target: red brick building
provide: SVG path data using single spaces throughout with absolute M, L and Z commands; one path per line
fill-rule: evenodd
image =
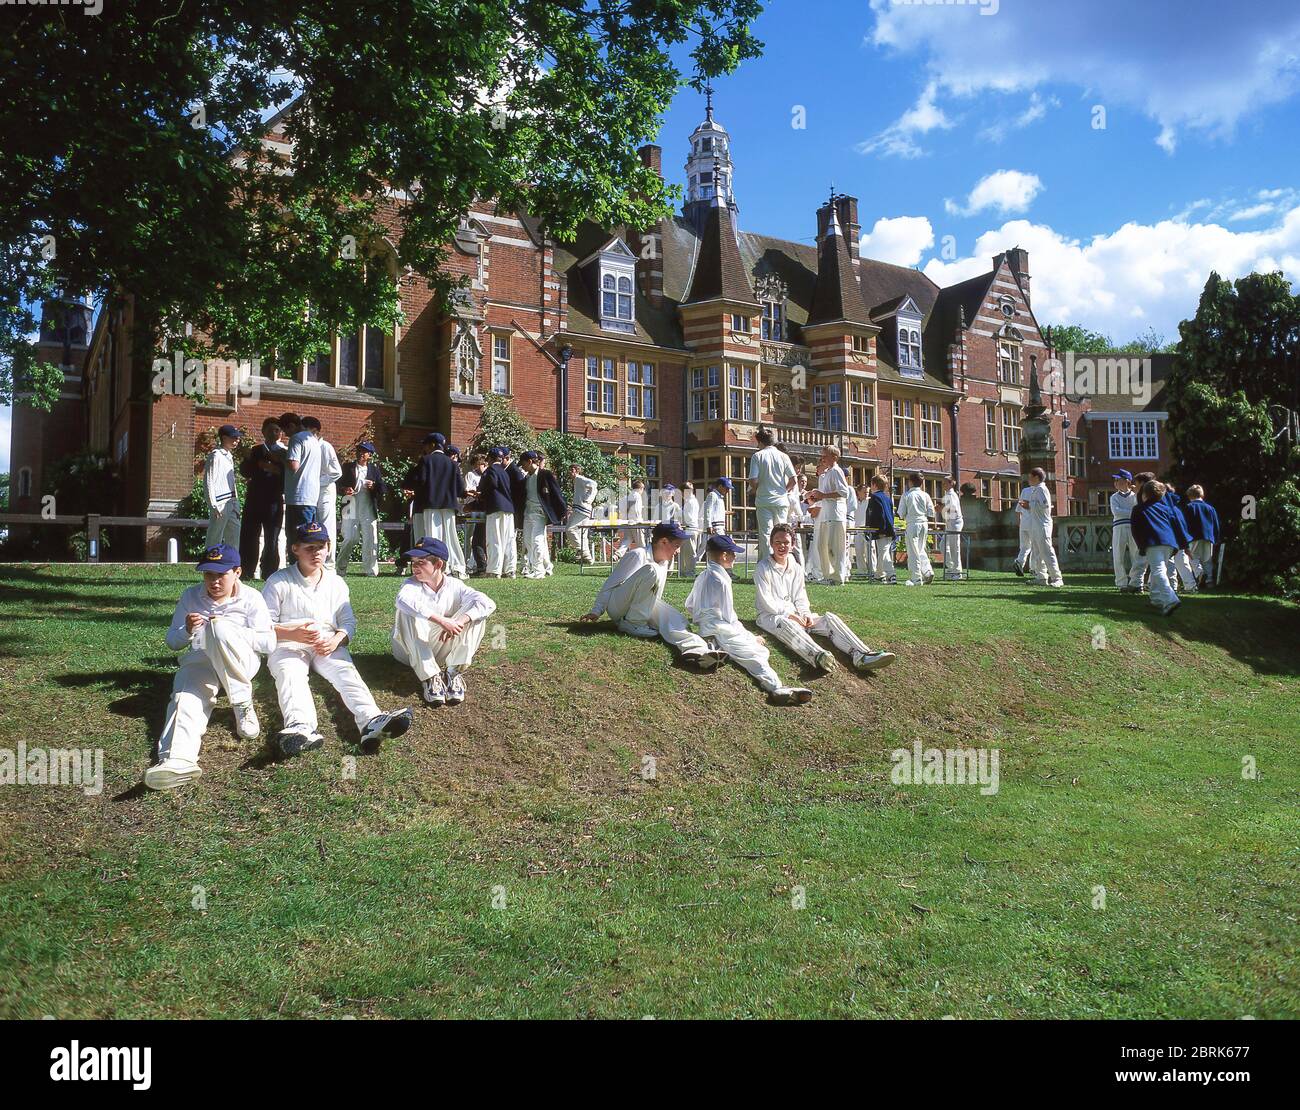
M 32 467 L 32 493 L 40 493 L 40 461 L 82 445 L 109 454 L 125 479 L 120 513 L 168 517 L 192 486 L 197 439 L 227 421 L 255 432 L 264 417 L 289 409 L 316 415 L 341 452 L 368 430 L 383 453 L 414 454 L 424 433 L 436 428 L 463 445 L 472 437 L 486 393 L 506 393 L 534 428 L 562 428 L 637 459 L 651 476 L 647 485 L 745 475 L 760 423 L 810 461 L 824 444 L 836 444 L 856 481 L 884 471 L 898 488 L 907 472 L 920 470 L 933 494 L 948 473 L 973 483 L 994 509 L 1004 507 L 1020 488 L 1019 435 L 1029 376 L 1036 365 L 1042 378 L 1059 452 L 1052 490 L 1062 513 L 1089 503 L 1083 405 L 1054 390 L 1047 370 L 1052 353 L 1032 311 L 1029 255 L 1016 247 L 994 257 L 988 273 L 942 290 L 919 271 L 860 257 L 858 199 L 839 194 L 808 216 L 816 245 L 784 241 L 738 228 L 730 138 L 710 110 L 689 138 L 684 210 L 645 231 L 584 225 L 573 242 L 554 242 L 531 216 L 479 203 L 462 221 L 447 267 L 470 280 L 451 305 L 437 303 L 419 275 L 398 272 L 391 248 L 387 254 L 405 318 L 396 332 L 336 336 L 330 355 L 257 379 L 258 401 L 234 392 L 201 404 L 183 395 L 152 396 L 148 381 L 153 352 L 131 352 L 131 299 L 102 312 L 84 347 L 72 347 L 65 407 L 57 439 L 23 419 L 15 420 L 13 468 Z M 733 492 L 732 528 L 754 527 L 745 485 Z M 662 172 L 659 146 L 641 151 L 645 163 Z M 17 480 L 15 510 L 31 511 Z M 393 228 L 402 197 L 391 197 Z M 267 141 L 281 141 L 274 120 Z

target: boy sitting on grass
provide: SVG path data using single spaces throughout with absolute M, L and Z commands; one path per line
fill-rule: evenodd
M 238 736 L 251 741 L 260 736 L 260 726 L 252 704 L 252 680 L 260 665 L 259 653 L 268 654 L 275 649 L 275 635 L 266 604 L 256 589 L 241 582 L 240 552 L 227 544 L 217 544 L 207 549 L 197 566 L 204 580 L 182 592 L 165 638 L 169 649 L 185 652 L 173 683 L 173 691 L 158 749 L 158 762 L 144 771 L 144 785 L 155 790 L 173 790 L 201 776 L 197 755 L 218 695 L 224 690 L 233 709 Z

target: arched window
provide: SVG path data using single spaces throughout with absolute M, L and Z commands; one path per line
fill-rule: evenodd
M 27 498 L 31 496 L 32 482 L 32 472 L 30 467 L 24 467 L 19 470 L 16 497 L 19 498 Z
M 454 348 L 456 372 L 457 392 L 473 396 L 479 394 L 479 370 L 481 359 L 481 350 L 472 330 L 462 327 Z

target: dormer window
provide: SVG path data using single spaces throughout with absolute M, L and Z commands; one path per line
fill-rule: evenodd
M 755 283 L 755 293 L 762 306 L 761 334 L 763 339 L 781 341 L 786 339 L 785 303 L 787 292 L 785 284 L 773 274 L 762 275 Z
M 922 359 L 921 336 L 919 325 L 909 321 L 899 320 L 898 328 L 899 369 L 919 374 L 922 370 Z
M 615 238 L 580 264 L 590 274 L 589 279 L 597 291 L 601 329 L 631 333 L 635 331 L 635 295 L 636 257 L 621 239 Z

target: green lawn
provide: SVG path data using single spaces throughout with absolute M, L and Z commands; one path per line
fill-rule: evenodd
M 564 568 L 553 581 L 489 583 L 498 608 L 463 707 L 418 711 L 415 729 L 374 757 L 356 755 L 354 726 L 326 686 L 317 689 L 327 747 L 288 763 L 234 737 L 224 700 L 206 737 L 201 783 L 170 796 L 137 787 L 166 705 L 175 659 L 161 641 L 178 593 L 194 576 L 183 568 L 0 567 L 0 746 L 102 747 L 107 787 L 97 798 L 72 787 L 0 786 L 0 1017 L 520 1016 L 1280 1017 L 1300 1015 L 1297 806 L 1300 777 L 1300 618 L 1281 602 L 1214 594 L 1191 598 L 1172 619 L 1090 575 L 1052 592 L 994 575 L 932 588 L 812 587 L 813 606 L 832 607 L 899 662 L 867 681 L 845 673 L 810 680 L 818 696 L 807 708 L 773 708 L 734 666 L 707 678 L 671 666 L 667 648 L 570 623 L 588 607 L 599 580 Z M 350 579 L 361 630 L 354 652 L 381 705 L 419 704 L 414 678 L 386 655 L 396 579 Z M 1001 789 L 891 784 L 889 751 L 920 738 L 926 746 L 998 749 Z M 267 733 L 279 725 L 272 685 L 263 669 L 257 703 Z M 793 678 L 800 667 L 775 644 L 776 669 Z M 752 586 L 736 588 L 740 614 L 752 613 Z M 680 606 L 688 584 L 672 581 L 667 596 Z M 657 777 L 642 777 L 643 756 L 655 757 Z

